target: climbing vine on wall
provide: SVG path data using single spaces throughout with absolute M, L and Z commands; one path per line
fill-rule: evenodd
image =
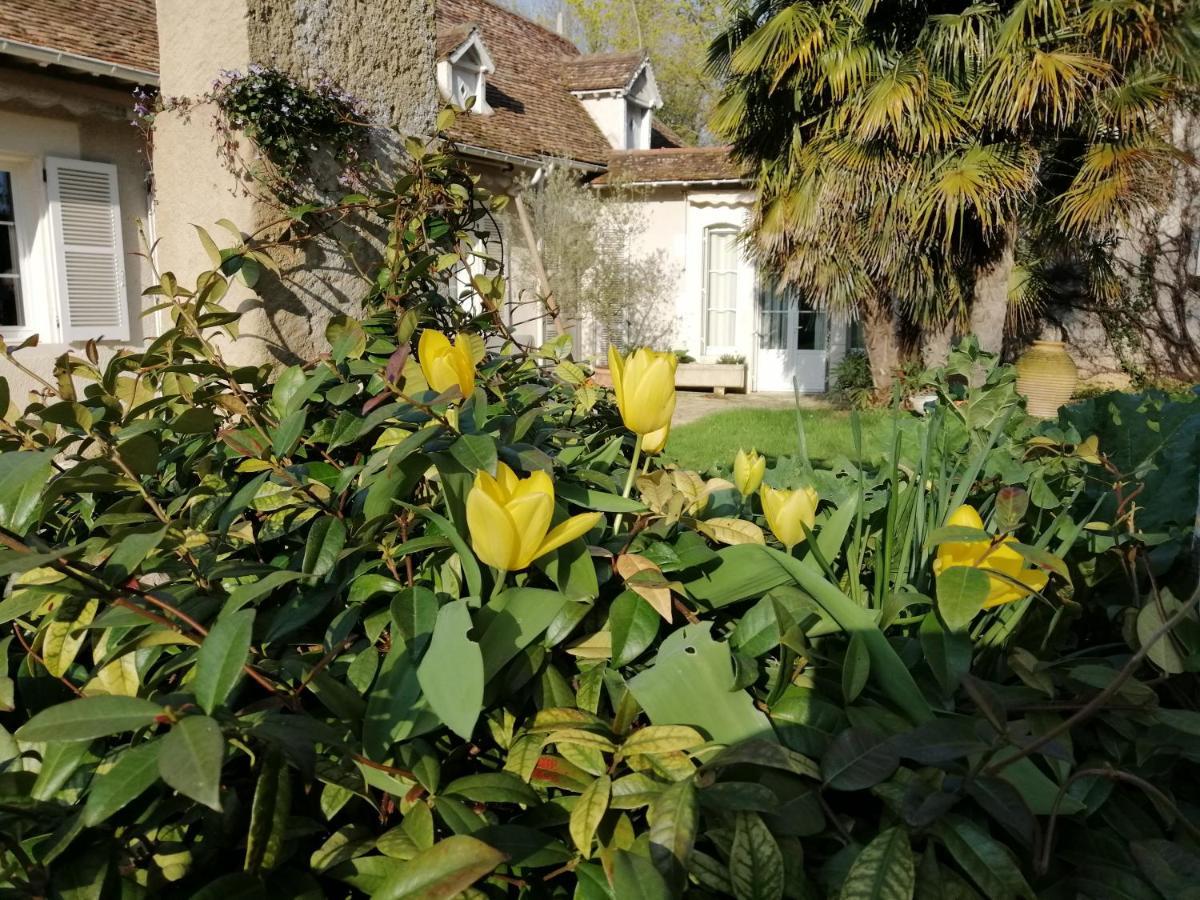
M 211 90 L 198 98 L 136 96 L 135 112 L 148 130 L 158 112 L 170 110 L 186 113 L 205 103 L 214 107 L 213 121 L 219 140 L 219 152 L 230 169 L 269 189 L 279 200 L 289 204 L 312 198 L 336 178 L 339 188 L 356 187 L 360 179 L 368 125 L 363 103 L 326 76 L 310 87 L 277 68 L 254 63 L 244 71 L 224 69 L 213 82 Z M 243 139 L 249 139 L 257 152 L 249 156 L 243 152 Z

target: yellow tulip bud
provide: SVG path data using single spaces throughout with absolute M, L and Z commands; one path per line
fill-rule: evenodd
M 989 592 L 983 606 L 988 608 L 1012 602 L 1042 590 L 1048 582 L 1049 574 L 1043 570 L 1026 566 L 1024 557 L 1010 546 L 1016 539 L 1010 535 L 998 542 L 986 540 L 972 541 L 948 541 L 940 544 L 933 565 L 935 576 L 952 567 L 968 567 L 981 569 L 989 574 Z M 984 524 L 978 512 L 969 505 L 962 505 L 952 513 L 946 525 L 983 530 Z
M 763 485 L 760 494 L 764 515 L 773 534 L 790 551 L 795 545 L 804 541 L 806 537 L 805 528 L 812 530 L 815 524 L 815 517 L 819 496 L 814 488 L 806 487 L 791 491 L 774 489 Z
M 643 437 L 642 452 L 648 455 L 656 455 L 662 452 L 666 445 L 669 436 L 670 428 L 670 423 L 657 431 L 648 434 Z
M 475 367 L 469 342 L 465 334 L 459 333 L 453 345 L 444 333 L 427 328 L 422 333 L 418 343 L 419 364 L 423 374 L 430 387 L 440 394 L 457 385 L 464 399 L 471 396 L 475 385 Z
M 627 358 L 622 358 L 616 349 L 610 346 L 608 354 L 611 375 L 618 406 L 624 423 L 630 431 L 645 437 L 670 425 L 676 404 L 675 373 L 678 360 L 674 353 L 654 351 L 646 348 L 637 349 Z
M 550 525 L 554 513 L 555 497 L 553 483 L 548 474 L 539 470 L 521 480 L 505 463 L 498 463 L 495 479 L 484 470 L 477 471 L 474 484 L 468 495 L 466 507 L 468 528 L 475 553 L 485 564 L 504 571 L 522 571 L 535 560 L 585 534 L 603 518 L 598 512 L 573 516 L 552 529 Z
M 744 497 L 749 497 L 757 491 L 762 483 L 766 466 L 766 459 L 752 449 L 748 453 L 740 448 L 735 456 L 733 468 L 733 481 L 739 492 Z

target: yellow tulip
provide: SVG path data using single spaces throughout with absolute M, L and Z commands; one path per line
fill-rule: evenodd
M 815 517 L 819 496 L 813 487 L 806 487 L 791 491 L 774 489 L 765 485 L 761 487 L 760 495 L 764 514 L 771 531 L 789 551 L 797 544 L 802 542 L 806 539 L 805 528 L 812 530 L 815 524 Z
M 427 328 L 422 333 L 418 343 L 419 365 L 429 386 L 440 394 L 457 385 L 464 399 L 471 396 L 475 385 L 475 367 L 469 341 L 464 333 L 457 334 L 453 345 L 444 333 Z
M 674 353 L 654 351 L 646 348 L 637 349 L 627 358 L 622 358 L 616 349 L 610 346 L 608 353 L 610 370 L 618 406 L 624 423 L 630 431 L 645 437 L 670 425 L 676 404 L 675 373 L 678 360 Z
M 1048 573 L 1040 569 L 1027 567 L 1024 557 L 1010 546 L 1016 539 L 1006 535 L 999 544 L 984 540 L 976 541 L 945 542 L 939 545 L 933 568 L 935 576 L 952 567 L 966 567 L 977 568 L 989 573 L 989 592 L 983 606 L 989 608 L 1013 602 L 1043 589 L 1048 581 Z M 978 512 L 970 505 L 962 505 L 948 518 L 947 525 L 983 530 L 983 522 Z
M 670 423 L 657 431 L 648 434 L 643 437 L 642 452 L 648 455 L 655 455 L 661 453 L 665 446 L 669 437 L 670 427 Z
M 744 497 L 749 497 L 757 491 L 762 483 L 766 466 L 766 460 L 753 449 L 748 452 L 740 448 L 735 456 L 733 468 L 733 481 L 739 492 Z
M 601 514 L 596 512 L 573 516 L 552 529 L 550 525 L 555 506 L 554 483 L 544 471 L 536 471 L 522 480 L 505 463 L 498 463 L 496 479 L 483 470 L 478 471 L 466 505 L 468 527 L 474 552 L 486 564 L 505 571 L 521 571 L 542 556 L 587 533 L 601 520 Z

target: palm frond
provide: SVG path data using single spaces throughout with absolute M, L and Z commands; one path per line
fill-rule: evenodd
M 1071 121 L 1093 91 L 1109 77 L 1112 69 L 1106 62 L 1090 54 L 1062 49 L 1044 50 L 1029 46 L 998 53 L 976 84 L 971 101 L 973 112 L 996 120 L 1009 129 L 1017 130 L 1025 123 L 1044 123 L 1060 127 Z
M 730 71 L 735 74 L 763 73 L 774 87 L 779 85 L 792 69 L 810 67 L 825 44 L 827 20 L 820 11 L 808 3 L 795 3 L 785 7 L 765 21 L 734 50 L 730 58 Z
M 1171 165 L 1182 158 L 1179 151 L 1161 138 L 1147 134 L 1141 134 L 1121 141 L 1093 144 L 1088 148 L 1078 172 L 1068 188 L 1057 200 L 1058 209 L 1057 224 L 1070 235 L 1082 235 L 1104 230 L 1131 219 L 1134 214 L 1163 198 Z

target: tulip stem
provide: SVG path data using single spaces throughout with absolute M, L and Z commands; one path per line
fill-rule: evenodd
M 630 495 L 637 472 L 641 454 L 643 439 L 643 435 L 639 434 L 636 437 L 633 456 L 622 495 L 622 497 L 627 499 Z M 614 521 L 613 532 L 614 535 L 618 534 L 623 521 L 623 513 L 619 513 Z

